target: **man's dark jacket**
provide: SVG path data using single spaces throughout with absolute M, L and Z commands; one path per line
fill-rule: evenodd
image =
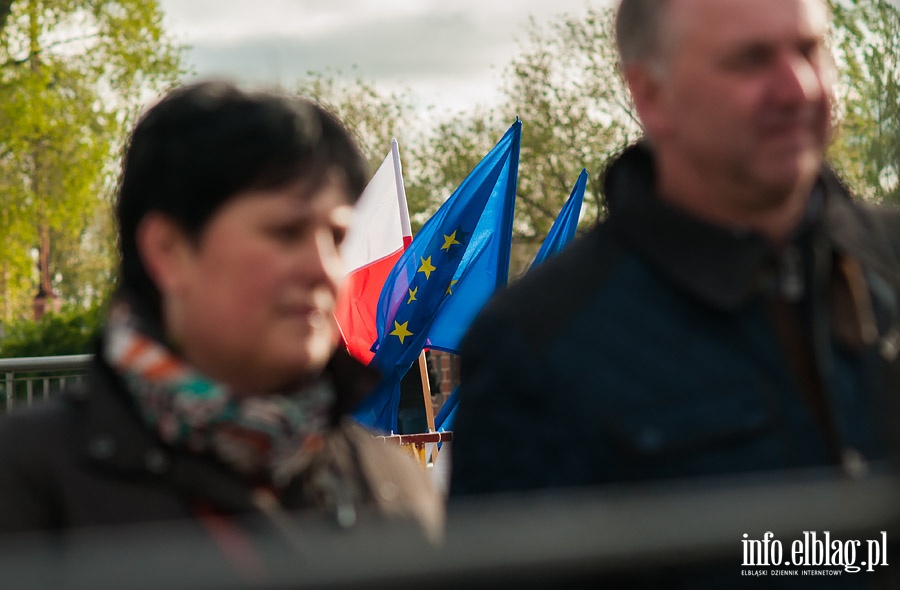
M 460 401 L 455 427 L 451 495 L 459 495 L 835 465 L 857 475 L 888 453 L 888 410 L 888 374 L 898 351 L 897 261 L 882 221 L 853 202 L 833 174 L 824 169 L 806 213 L 789 246 L 778 250 L 756 233 L 711 225 L 670 206 L 655 196 L 652 157 L 642 145 L 629 148 L 611 167 L 605 181 L 610 217 L 553 259 L 529 274 L 489 303 L 463 341 Z

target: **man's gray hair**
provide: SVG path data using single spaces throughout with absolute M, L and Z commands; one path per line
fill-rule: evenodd
M 620 67 L 624 68 L 637 61 L 649 61 L 658 62 L 666 50 L 666 22 L 668 18 L 668 10 L 672 0 L 621 0 L 616 14 L 615 33 L 619 56 Z M 832 18 L 831 11 L 826 0 L 817 0 L 825 12 L 830 26 Z
M 620 66 L 624 68 L 638 60 L 650 60 L 661 57 L 664 20 L 669 0 L 621 0 L 616 16 L 615 27 L 616 40 L 620 58 Z

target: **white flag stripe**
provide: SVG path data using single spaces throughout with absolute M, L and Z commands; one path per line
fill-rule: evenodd
M 401 220 L 402 235 L 405 237 L 412 237 L 411 227 L 402 172 L 402 168 L 399 153 L 399 145 L 397 139 L 392 139 L 391 152 L 393 159 L 399 209 Z
M 342 249 L 345 267 L 348 274 L 403 248 L 403 228 L 398 200 L 401 189 L 397 186 L 396 166 L 393 160 L 393 148 L 379 167 L 356 204 L 355 218 L 349 230 Z

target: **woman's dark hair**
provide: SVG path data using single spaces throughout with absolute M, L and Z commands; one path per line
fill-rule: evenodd
M 260 92 L 246 92 L 227 82 L 205 82 L 182 87 L 169 94 L 144 114 L 135 127 L 124 157 L 116 204 L 121 260 L 120 287 L 136 298 L 146 312 L 160 319 L 160 293 L 143 266 L 136 244 L 137 227 L 148 212 L 160 212 L 179 225 L 189 238 L 199 237 L 207 223 L 222 205 L 237 194 L 249 190 L 275 189 L 302 180 L 311 195 L 338 173 L 352 203 L 358 199 L 368 179 L 366 163 L 350 134 L 336 118 L 309 100 Z

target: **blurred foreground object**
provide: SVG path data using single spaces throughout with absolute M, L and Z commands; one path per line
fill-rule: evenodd
M 896 587 L 896 566 L 852 573 L 839 566 L 792 566 L 752 567 L 743 565 L 743 534 L 761 540 L 768 531 L 788 549 L 793 539 L 803 539 L 804 530 L 838 540 L 863 542 L 854 564 L 866 561 L 866 540 L 878 540 L 886 530 L 891 564 L 896 562 L 896 532 L 898 523 L 897 478 L 882 475 L 863 481 L 838 480 L 826 472 L 811 471 L 752 478 L 681 481 L 660 485 L 501 496 L 459 503 L 452 513 L 443 547 L 424 545 L 415 529 L 395 523 L 368 523 L 350 532 L 339 530 L 319 515 L 295 516 L 294 545 L 283 544 L 280 533 L 266 526 L 249 526 L 264 570 L 254 578 L 242 577 L 211 543 L 193 527 L 175 522 L 124 529 L 86 531 L 67 537 L 65 544 L 41 545 L 40 539 L 10 538 L 0 539 L 0 564 L 5 588 L 81 590 L 112 587 L 122 590 L 210 588 L 256 590 L 306 588 L 580 588 L 841 588 Z M 812 576 L 758 578 L 741 574 L 748 571 L 801 570 L 820 572 Z M 694 585 L 680 574 L 685 569 L 714 575 L 713 585 Z

